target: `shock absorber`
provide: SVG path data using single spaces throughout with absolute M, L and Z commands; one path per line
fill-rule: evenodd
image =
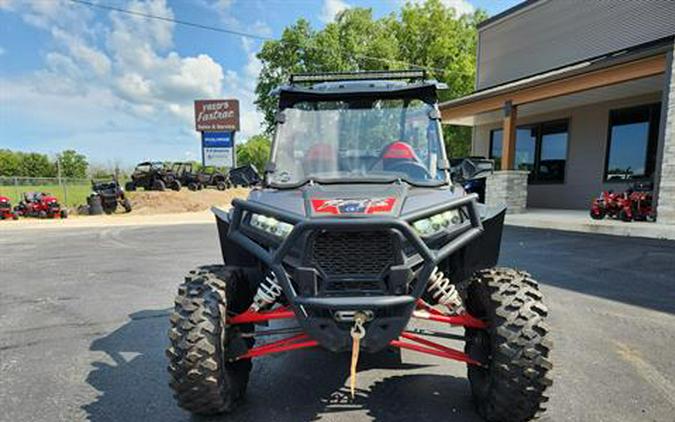
M 443 272 L 439 271 L 436 267 L 429 280 L 427 290 L 436 302 L 445 306 L 451 314 L 458 314 L 464 312 L 463 302 L 455 286 L 448 277 L 445 276 Z
M 282 286 L 281 288 L 274 273 L 271 271 L 267 273 L 264 279 L 260 284 L 254 297 L 250 309 L 256 312 L 267 308 L 276 302 L 283 292 Z

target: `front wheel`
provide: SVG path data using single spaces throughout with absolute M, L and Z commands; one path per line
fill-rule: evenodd
M 241 343 L 240 330 L 252 329 L 252 327 L 231 328 L 225 324 L 226 312 L 228 307 L 235 311 L 244 305 L 236 291 L 237 273 L 229 268 L 221 266 L 210 266 L 191 271 L 179 288 L 174 310 L 170 317 L 171 326 L 169 336 L 171 344 L 167 351 L 169 362 L 168 370 L 171 377 L 170 384 L 179 406 L 191 412 L 205 415 L 231 411 L 242 398 L 245 392 L 252 365 L 250 359 L 229 361 L 226 358 L 230 344 Z
M 132 211 L 132 206 L 130 201 L 128 198 L 124 198 L 122 202 L 122 206 L 124 209 L 126 214 Z
M 619 213 L 619 219 L 624 222 L 632 222 L 633 218 L 632 219 L 632 215 L 629 210 L 623 209 L 621 209 Z
M 601 208 L 597 208 L 596 210 L 595 208 L 590 210 L 590 217 L 595 220 L 601 220 L 605 218 L 606 214 L 605 210 Z
M 543 405 L 548 399 L 544 392 L 552 383 L 549 372 L 553 368 L 548 356 L 552 346 L 548 336 L 549 329 L 545 322 L 548 311 L 542 300 L 542 295 L 535 280 L 528 273 L 506 268 L 497 268 L 480 271 L 472 278 L 466 293 L 467 310 L 471 314 L 486 321 L 490 325 L 486 330 L 466 329 L 466 351 L 473 359 L 483 362 L 484 366 L 469 365 L 468 376 L 478 412 L 488 421 L 522 421 L 531 419 L 544 410 Z
M 154 181 L 152 185 L 152 190 L 157 191 L 165 191 L 166 187 L 166 185 L 164 182 L 164 181 L 158 179 Z

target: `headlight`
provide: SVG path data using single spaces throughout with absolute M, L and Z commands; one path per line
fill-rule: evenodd
M 455 209 L 434 215 L 430 217 L 418 220 L 412 224 L 415 231 L 421 236 L 425 237 L 433 235 L 445 230 L 454 225 L 459 225 L 462 221 L 462 217 L 460 211 Z
M 278 237 L 285 238 L 293 230 L 293 225 L 280 221 L 275 218 L 259 214 L 252 214 L 250 220 L 250 225 L 255 228 L 261 230 Z

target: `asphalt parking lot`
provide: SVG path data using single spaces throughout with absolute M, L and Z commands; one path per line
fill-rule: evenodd
M 164 353 L 169 310 L 177 284 L 191 267 L 220 261 L 214 224 L 170 226 L 17 231 L 0 231 L 0 421 L 189 421 L 191 416 L 175 405 L 168 387 Z M 578 234 L 530 229 L 506 228 L 501 263 L 529 270 L 542 284 L 550 310 L 554 345 L 554 380 L 546 421 L 674 421 L 675 405 L 675 242 Z M 403 367 L 387 354 L 362 358 L 358 395 L 354 402 L 347 401 L 348 357 L 319 351 L 306 351 L 263 358 L 255 363 L 246 404 L 231 416 L 208 420 L 247 421 L 259 420 L 290 421 L 420 420 L 479 421 L 473 410 L 464 369 L 461 364 L 403 352 Z

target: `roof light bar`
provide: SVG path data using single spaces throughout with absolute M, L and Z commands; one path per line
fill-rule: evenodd
M 404 70 L 400 71 L 366 71 L 344 72 L 307 73 L 292 74 L 290 78 L 290 83 L 313 83 L 335 81 L 374 80 L 424 80 L 426 77 L 426 71 L 422 70 Z

